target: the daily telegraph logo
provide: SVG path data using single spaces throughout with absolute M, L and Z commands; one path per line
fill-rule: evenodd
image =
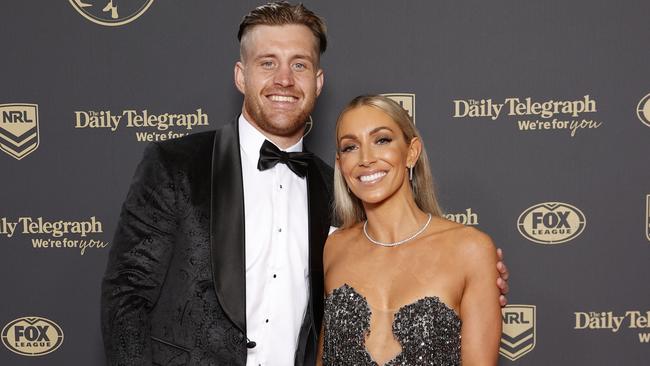
M 452 118 L 479 118 L 489 121 L 495 121 L 509 116 L 517 119 L 518 130 L 527 132 L 556 130 L 568 132 L 573 138 L 578 131 L 586 129 L 597 129 L 604 123 L 589 117 L 583 117 L 583 115 L 597 112 L 597 102 L 588 95 L 584 95 L 581 99 L 571 100 L 537 100 L 531 97 L 507 97 L 500 102 L 490 98 L 486 99 L 457 99 L 452 101 L 453 107 Z
M 391 99 L 397 103 L 405 109 L 415 125 L 415 94 L 411 93 L 387 93 L 382 95 Z
M 447 219 L 463 225 L 474 226 L 479 225 L 479 217 L 477 213 L 472 210 L 472 208 L 467 208 L 464 212 L 448 213 L 442 215 Z
M 639 104 L 637 106 L 637 115 L 640 121 L 646 125 L 646 126 L 650 127 L 650 94 L 648 94 L 640 100 Z
M 102 222 L 93 216 L 85 220 L 48 220 L 41 217 L 19 217 L 13 220 L 7 217 L 0 217 L 0 235 L 7 238 L 26 237 L 31 240 L 31 246 L 35 249 L 45 250 L 72 249 L 79 252 L 80 255 L 84 255 L 87 250 L 93 250 L 106 248 L 110 244 L 96 237 L 104 233 Z
M 40 356 L 45 355 L 54 351 L 60 347 L 64 339 L 64 335 L 61 327 L 51 320 L 46 318 L 34 316 L 17 318 L 9 323 L 2 329 L 2 342 L 9 350 L 17 354 L 25 356 Z
M 544 202 L 532 206 L 525 210 L 519 217 L 517 223 L 518 229 L 522 236 L 533 242 L 543 244 L 556 244 L 565 243 L 579 236 L 584 230 L 586 226 L 586 219 L 584 214 L 576 206 L 561 202 Z
M 502 356 L 512 361 L 517 360 L 534 349 L 536 342 L 536 306 L 532 305 L 508 305 L 501 309 L 502 313 L 502 335 L 499 352 Z
M 132 22 L 143 14 L 150 7 L 154 0 L 69 0 L 70 4 L 85 18 L 97 24 L 107 26 L 120 26 Z
M 11 104 L 0 104 L 0 149 L 9 155 L 19 160 L 23 158 L 38 148 L 39 144 L 38 104 L 13 103 Z
M 581 312 L 583 311 L 574 312 L 575 319 L 574 330 L 583 331 L 598 331 L 607 330 L 614 334 L 624 329 L 638 332 L 638 339 L 640 343 L 650 344 L 650 310 L 641 311 L 639 310 L 630 310 L 623 312 L 617 313 L 613 311 L 597 311 Z
M 77 129 L 96 129 L 114 132 L 123 127 L 135 130 L 135 134 L 137 141 L 142 142 L 163 141 L 188 135 L 191 130 L 198 126 L 209 126 L 208 116 L 200 107 L 193 112 L 184 114 L 180 113 L 161 113 L 159 114 L 151 113 L 147 110 L 125 110 L 116 113 L 110 110 L 100 110 L 74 111 L 75 123 L 74 127 Z

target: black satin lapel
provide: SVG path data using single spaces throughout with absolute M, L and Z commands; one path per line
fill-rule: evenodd
M 323 249 L 328 233 L 330 225 L 330 209 L 329 194 L 323 180 L 323 176 L 314 163 L 310 163 L 307 179 L 308 191 L 309 231 L 309 246 L 311 306 L 312 313 L 316 334 L 320 331 L 320 325 L 322 320 L 323 310 L 324 278 L 323 269 Z
M 225 313 L 242 332 L 246 334 L 246 317 L 245 258 L 244 203 L 240 153 L 237 123 L 232 123 L 216 131 L 212 158 L 210 239 L 213 280 L 218 299 Z

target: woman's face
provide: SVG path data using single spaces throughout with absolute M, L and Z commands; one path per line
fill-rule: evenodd
M 417 159 L 419 142 L 414 137 L 413 142 L 405 140 L 404 135 L 397 123 L 393 121 L 391 117 L 378 108 L 367 106 L 360 106 L 346 112 L 340 119 L 337 134 L 338 145 L 337 164 L 351 192 L 365 203 L 380 203 L 400 192 L 404 194 L 411 194 L 408 181 L 407 166 L 412 166 Z

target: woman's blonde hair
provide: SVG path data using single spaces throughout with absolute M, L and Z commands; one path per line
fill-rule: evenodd
M 338 131 L 343 115 L 350 110 L 363 106 L 376 108 L 387 114 L 400 128 L 407 144 L 415 137 L 422 140 L 420 135 L 405 109 L 391 99 L 380 95 L 363 95 L 355 98 L 345 107 L 339 115 L 336 125 L 337 144 L 338 148 Z M 416 204 L 422 211 L 430 213 L 435 216 L 441 216 L 442 212 L 438 204 L 433 184 L 433 180 L 425 148 L 423 143 L 421 152 L 413 169 L 413 179 L 410 186 Z M 334 170 L 334 207 L 336 222 L 343 228 L 347 228 L 366 219 L 362 202 L 350 192 L 337 164 Z

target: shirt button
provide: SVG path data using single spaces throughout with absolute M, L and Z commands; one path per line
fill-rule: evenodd
M 279 185 L 279 188 L 282 189 L 284 187 L 281 185 Z
M 273 274 L 273 278 L 276 278 L 278 276 L 275 274 Z
M 266 319 L 265 322 L 268 323 L 269 321 L 269 319 Z

